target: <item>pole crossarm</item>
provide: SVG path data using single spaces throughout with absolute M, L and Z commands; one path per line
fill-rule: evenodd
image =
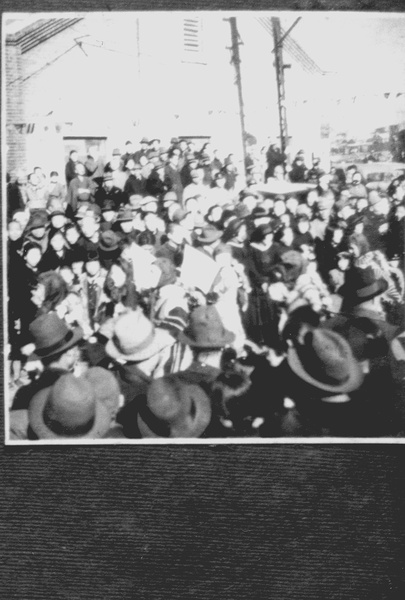
M 291 55 L 306 72 L 319 75 L 325 75 L 327 72 L 320 68 L 318 64 L 311 58 L 295 40 L 289 35 L 292 30 L 298 23 L 301 17 L 296 20 L 290 28 L 285 32 L 280 25 L 280 39 L 278 42 L 279 45 L 283 45 L 285 50 Z M 256 20 L 266 31 L 273 39 L 273 28 L 271 18 L 267 17 L 257 17 Z M 273 54 L 276 50 L 276 47 L 273 48 Z

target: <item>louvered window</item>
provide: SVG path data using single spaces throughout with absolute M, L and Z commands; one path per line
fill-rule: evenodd
M 189 62 L 197 62 L 199 63 L 204 62 L 203 33 L 202 21 L 200 17 L 187 17 L 183 19 L 183 60 Z

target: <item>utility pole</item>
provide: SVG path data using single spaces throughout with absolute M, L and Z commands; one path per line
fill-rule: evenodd
M 279 120 L 280 132 L 280 142 L 281 152 L 285 153 L 288 143 L 288 135 L 285 100 L 285 87 L 284 70 L 286 66 L 283 61 L 283 55 L 282 44 L 285 37 L 281 38 L 281 32 L 280 19 L 273 16 L 272 21 L 274 44 L 275 63 L 277 83 Z
M 241 78 L 239 45 L 241 44 L 237 27 L 236 17 L 231 17 L 229 20 L 231 29 L 232 51 L 232 55 L 231 62 L 234 64 L 236 73 L 236 83 L 238 91 L 239 107 L 240 121 L 241 125 L 242 143 L 244 167 L 245 175 L 246 173 L 246 134 L 245 125 L 244 104 L 243 99 Z

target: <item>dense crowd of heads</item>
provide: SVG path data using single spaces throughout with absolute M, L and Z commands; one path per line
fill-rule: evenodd
M 257 156 L 250 152 L 246 160 L 247 178 L 230 153 L 224 160 L 208 142 L 198 149 L 192 141 L 172 139 L 169 148 L 162 148 L 160 140 L 143 138 L 137 148 L 127 141 L 124 154 L 115 148 L 108 160 L 93 146 L 84 158 L 72 149 L 62 176 L 53 170 L 47 178 L 40 167 L 9 179 L 7 186 L 8 247 L 7 256 L 9 393 L 8 402 L 10 439 L 101 439 L 344 436 L 399 436 L 405 434 L 405 407 L 403 399 L 404 261 L 405 180 L 401 175 L 384 187 L 367 185 L 356 165 L 324 171 L 316 157 L 308 169 L 301 151 L 290 164 L 274 145 Z

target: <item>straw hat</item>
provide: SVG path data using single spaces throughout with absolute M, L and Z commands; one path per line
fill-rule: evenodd
M 174 341 L 166 331 L 155 328 L 139 307 L 135 311 L 131 311 L 120 316 L 114 326 L 112 338 L 107 343 L 105 348 L 108 355 L 117 360 L 134 361 L 143 361 L 152 357 L 171 344 Z

